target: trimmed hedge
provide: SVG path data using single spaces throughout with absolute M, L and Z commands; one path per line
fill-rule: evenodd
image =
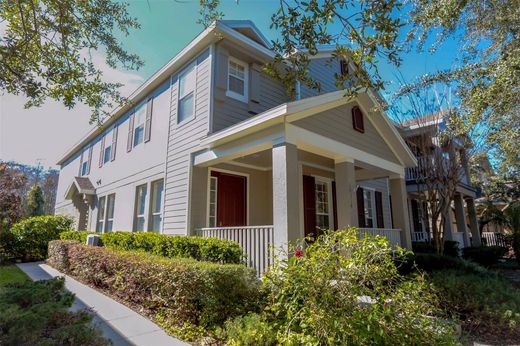
M 137 307 L 160 323 L 164 328 L 175 331 L 190 326 L 197 326 L 208 328 L 222 324 L 227 318 L 239 316 L 258 309 L 259 299 L 259 281 L 254 270 L 241 265 L 211 263 L 179 258 L 171 259 L 152 255 L 140 252 L 116 251 L 102 247 L 92 247 L 80 244 L 76 241 L 55 240 L 49 244 L 49 264 L 91 286 L 102 290 L 131 305 Z
M 48 241 L 59 239 L 62 232 L 70 230 L 74 222 L 72 218 L 65 216 L 38 216 L 25 219 L 13 225 L 11 231 L 15 239 L 14 256 L 28 261 L 37 260 L 44 260 L 47 256 Z
M 244 262 L 244 254 L 240 246 L 237 242 L 213 238 L 192 236 L 176 236 L 164 235 L 148 232 L 141 232 L 137 233 L 129 232 L 112 232 L 102 234 L 101 237 L 104 246 L 119 250 L 134 250 L 143 251 L 155 255 L 172 258 L 177 257 L 191 258 L 201 261 L 205 261 L 219 263 L 238 264 Z
M 60 239 L 63 240 L 76 240 L 84 244 L 86 244 L 87 238 L 88 235 L 93 234 L 99 234 L 95 232 L 85 231 L 65 231 L 60 234 Z
M 507 251 L 507 249 L 503 247 L 497 246 L 482 246 L 480 247 L 467 247 L 463 249 L 463 258 L 467 259 L 477 263 L 483 266 L 488 267 L 495 265 L 499 259 L 503 257 Z

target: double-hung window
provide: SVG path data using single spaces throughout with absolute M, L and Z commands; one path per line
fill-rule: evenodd
M 134 147 L 142 143 L 144 139 L 145 124 L 146 118 L 146 103 L 143 103 L 136 109 L 134 117 L 134 128 L 133 147 Z
M 105 136 L 104 143 L 105 143 L 105 147 L 103 153 L 103 164 L 107 163 L 111 160 L 112 144 L 114 132 L 114 130 L 110 130 Z
M 228 61 L 228 87 L 226 95 L 230 97 L 234 98 L 243 102 L 248 102 L 248 73 L 249 75 L 248 66 L 246 63 L 234 58 L 230 57 Z
M 151 183 L 151 197 L 150 210 L 151 224 L 148 230 L 155 232 L 161 232 L 162 214 L 162 202 L 164 186 L 164 181 L 161 179 Z
M 83 176 L 87 175 L 88 167 L 88 161 L 83 161 L 81 167 L 81 176 Z
M 371 228 L 375 227 L 374 218 L 374 212 L 375 208 L 374 205 L 375 201 L 374 196 L 374 192 L 375 191 L 364 188 L 363 191 L 364 205 L 365 225 L 367 228 Z
M 113 229 L 114 214 L 115 200 L 115 194 L 111 194 L 107 196 L 106 216 L 104 233 L 105 232 L 111 232 Z
M 106 197 L 103 196 L 98 199 L 98 212 L 96 228 L 96 232 L 101 233 L 102 233 L 104 229 L 105 215 L 105 209 Z
M 316 212 L 316 226 L 321 229 L 329 229 L 331 225 L 331 214 L 330 216 L 331 208 L 331 197 L 329 189 L 329 182 L 323 181 L 317 179 L 315 183 L 315 190 Z
M 179 76 L 178 89 L 178 116 L 177 123 L 180 123 L 194 116 L 195 96 L 196 82 L 196 66 L 194 62 L 184 70 Z
M 211 176 L 210 179 L 210 185 L 209 206 L 209 227 L 216 227 L 217 211 L 217 194 L 218 178 L 216 177 Z
M 135 231 L 140 232 L 145 231 L 146 217 L 146 210 L 147 188 L 147 184 L 143 184 L 136 188 L 136 193 L 135 216 Z

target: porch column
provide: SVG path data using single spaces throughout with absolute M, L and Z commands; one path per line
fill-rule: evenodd
M 455 214 L 457 227 L 457 231 L 463 233 L 464 245 L 466 247 L 470 246 L 470 243 L 469 236 L 467 231 L 465 214 L 464 209 L 464 204 L 463 199 L 461 194 L 456 194 L 454 198 Z
M 401 230 L 401 246 L 411 250 L 411 237 L 410 226 L 408 217 L 407 196 L 406 186 L 404 178 L 393 178 L 389 179 L 390 190 L 392 206 L 392 216 L 395 227 Z
M 448 211 L 447 215 L 442 215 L 441 218 L 442 221 L 444 226 L 444 230 L 443 235 L 445 240 L 453 241 L 454 239 L 452 226 L 453 222 L 451 212 L 451 205 L 448 210 Z
M 336 190 L 338 229 L 345 229 L 349 226 L 354 226 L 358 224 L 356 208 L 356 190 L 355 192 L 356 185 L 354 163 L 352 162 L 343 161 L 335 164 L 335 174 Z
M 273 209 L 274 241 L 274 245 L 278 251 L 283 249 L 287 251 L 287 243 L 303 238 L 303 231 L 300 225 L 299 180 L 297 147 L 289 143 L 282 143 L 273 146 L 272 151 Z
M 470 226 L 471 231 L 472 235 L 472 239 L 471 246 L 478 247 L 476 246 L 481 246 L 481 235 L 478 226 L 477 218 L 474 200 L 473 198 L 467 198 L 466 201 Z

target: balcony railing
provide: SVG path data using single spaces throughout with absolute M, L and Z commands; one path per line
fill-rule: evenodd
M 362 235 L 366 234 L 374 236 L 378 235 L 380 236 L 384 236 L 389 239 L 389 240 L 392 245 L 396 245 L 401 246 L 401 230 L 399 229 L 394 229 L 372 228 L 359 228 L 360 235 L 363 236 Z
M 264 226 L 246 226 L 226 227 L 204 228 L 196 230 L 196 235 L 234 241 L 238 242 L 244 251 L 247 257 L 247 265 L 254 268 L 259 275 L 263 274 L 274 261 L 272 251 L 274 235 L 274 228 L 271 224 Z
M 428 242 L 430 239 L 429 234 L 426 232 L 412 232 L 412 241 L 415 242 Z

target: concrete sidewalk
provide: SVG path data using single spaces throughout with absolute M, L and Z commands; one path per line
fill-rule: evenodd
M 125 306 L 68 276 L 41 262 L 27 263 L 17 264 L 17 266 L 29 276 L 33 280 L 44 280 L 59 276 L 65 276 L 65 288 L 75 294 L 76 298 L 71 310 L 90 309 L 94 316 L 93 322 L 101 328 L 104 337 L 111 340 L 113 345 L 120 346 L 136 345 L 171 346 L 184 346 L 189 344 L 169 336 L 159 327 L 151 321 Z

